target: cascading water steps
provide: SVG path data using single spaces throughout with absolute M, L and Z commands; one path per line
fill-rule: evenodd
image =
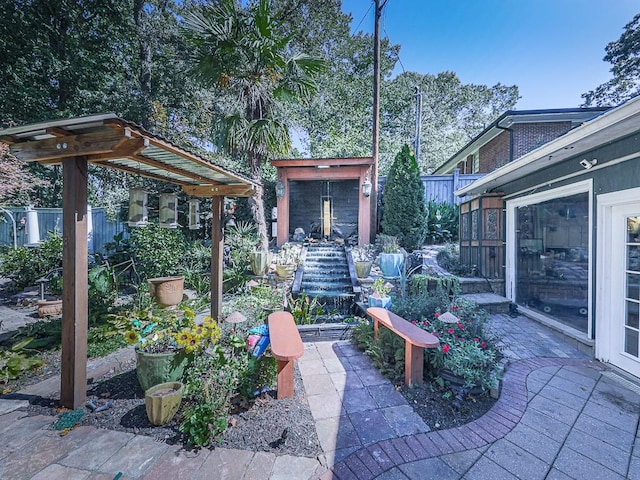
M 325 305 L 324 309 L 326 314 L 332 314 L 349 315 L 355 298 L 351 281 L 346 253 L 342 245 L 328 243 L 326 244 L 310 244 L 307 248 L 300 291 L 311 297 L 316 297 L 320 303 Z

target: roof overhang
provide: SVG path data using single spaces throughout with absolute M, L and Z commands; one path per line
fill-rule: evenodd
M 581 123 L 591 119 L 595 116 L 607 111 L 611 107 L 596 107 L 592 108 L 557 109 L 539 110 L 525 110 L 521 111 L 513 110 L 509 110 L 503 114 L 445 162 L 434 170 L 434 174 L 443 174 L 452 170 L 459 163 L 466 160 L 468 156 L 476 152 L 481 147 L 496 137 L 506 129 L 510 128 L 516 124 L 562 122 Z
M 293 167 L 326 168 L 348 166 L 368 166 L 373 165 L 373 157 L 348 157 L 346 158 L 326 158 L 304 159 L 277 159 L 271 161 L 272 165 L 278 168 Z
M 616 108 L 612 109 L 574 129 L 562 136 L 526 154 L 513 162 L 507 164 L 455 192 L 457 196 L 474 195 L 494 191 L 506 184 L 522 178 L 543 168 L 548 168 L 565 160 L 591 150 L 601 145 L 611 142 L 640 130 L 640 97 L 637 97 Z
M 213 163 L 199 155 L 181 148 L 161 137 L 151 133 L 140 126 L 110 113 L 34 124 L 0 130 L 0 141 L 10 144 L 10 152 L 20 160 L 48 165 L 61 163 L 65 158 L 84 156 L 90 164 L 114 169 L 178 185 L 190 196 L 252 196 L 258 184 L 242 176 Z

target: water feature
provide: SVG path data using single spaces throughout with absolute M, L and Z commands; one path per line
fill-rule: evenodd
M 331 243 L 324 243 L 320 244 L 310 244 L 307 248 L 299 291 L 303 292 L 312 297 L 316 297 L 319 303 L 324 304 L 324 314 L 332 317 L 339 316 L 345 317 L 351 314 L 353 304 L 356 300 L 344 246 Z

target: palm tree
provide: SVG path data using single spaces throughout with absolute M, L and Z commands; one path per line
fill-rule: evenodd
M 284 155 L 290 150 L 291 142 L 282 107 L 284 102 L 306 100 L 316 92 L 315 76 L 324 68 L 325 60 L 300 53 L 291 55 L 287 47 L 290 38 L 280 34 L 268 0 L 259 0 L 244 8 L 235 0 L 221 0 L 215 5 L 209 5 L 184 18 L 189 37 L 194 47 L 193 59 L 199 77 L 206 86 L 220 88 L 233 96 L 220 124 L 223 143 L 231 153 L 245 157 L 248 163 L 251 179 L 260 184 L 262 177 L 262 165 L 269 155 Z M 261 185 L 249 202 L 258 231 L 262 248 L 266 250 L 268 242 L 263 200 L 263 191 Z

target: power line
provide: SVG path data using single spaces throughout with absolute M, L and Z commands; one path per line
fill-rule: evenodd
M 358 29 L 371 10 L 374 4 L 373 0 L 372 0 L 368 10 L 367 10 L 362 18 L 354 30 L 356 33 L 358 30 Z

